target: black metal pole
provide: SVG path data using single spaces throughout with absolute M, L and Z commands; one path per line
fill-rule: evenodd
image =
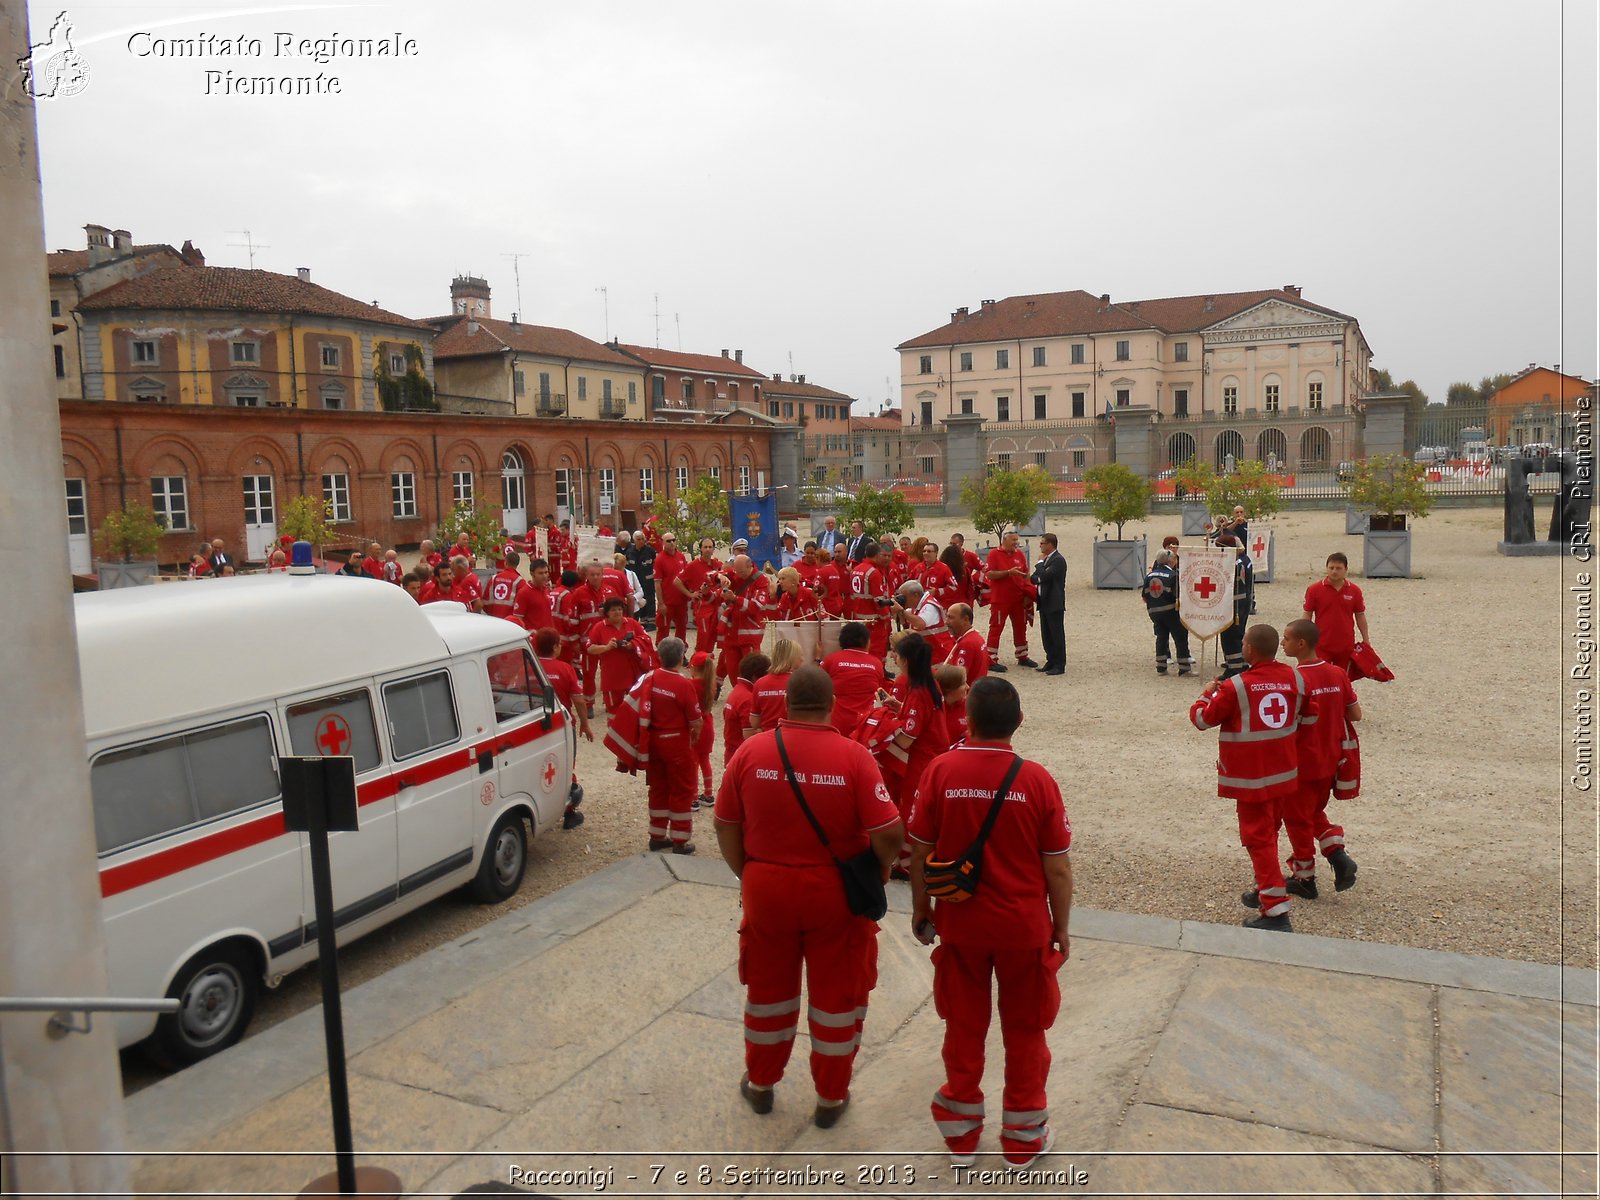
M 318 964 L 321 987 L 334 1141 L 340 1192 L 349 1196 L 357 1193 L 338 970 L 326 809 L 325 803 L 310 804 L 309 840 L 318 936 Z

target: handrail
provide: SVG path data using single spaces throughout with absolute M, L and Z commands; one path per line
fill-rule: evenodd
M 182 1002 L 174 998 L 149 999 L 120 997 L 0 997 L 0 1013 L 48 1012 L 52 1014 L 46 1026 L 50 1036 L 59 1038 L 69 1033 L 90 1033 L 93 1027 L 91 1014 L 97 1012 L 148 1012 L 169 1013 L 179 1011 Z M 84 1014 L 81 1026 L 71 1018 L 78 1013 Z

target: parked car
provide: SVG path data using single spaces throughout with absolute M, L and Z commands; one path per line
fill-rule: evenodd
M 1336 475 L 1337 481 L 1342 483 L 1352 480 L 1355 476 L 1355 464 L 1350 461 L 1342 461 L 1337 464 Z

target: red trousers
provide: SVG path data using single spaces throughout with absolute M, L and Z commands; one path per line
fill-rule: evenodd
M 987 639 L 987 646 L 991 663 L 998 660 L 1000 643 L 1007 621 L 1011 624 L 1017 657 L 1022 658 L 1028 657 L 1028 648 L 1025 604 L 1020 600 L 1010 607 L 991 606 L 990 611 L 990 621 Z
M 801 1004 L 801 973 L 804 966 L 812 1078 L 819 1099 L 830 1101 L 846 1100 L 871 992 L 877 981 L 877 923 L 849 912 L 836 866 L 789 867 L 753 861 L 747 863 L 741 878 L 743 918 L 740 930 L 739 976 L 746 989 L 744 1016 L 746 1070 L 753 1085 L 770 1088 L 783 1077 L 797 1031 Z
M 935 1094 L 931 1108 L 933 1119 L 953 1155 L 975 1152 L 984 1124 L 983 1076 L 985 1061 L 985 1042 L 991 1019 L 991 977 L 998 985 L 998 1004 L 1005 1055 L 1001 1148 L 1008 1161 L 1025 1161 L 1039 1151 L 1049 1115 L 1045 1088 L 1052 1058 L 1045 1034 L 1059 1013 L 1060 995 L 1057 973 L 1065 958 L 1050 946 L 1008 949 L 971 945 L 942 943 L 933 950 L 935 1007 L 946 1023 L 943 1053 L 947 1081 Z
M 695 612 L 695 636 L 694 653 L 710 653 L 716 650 L 716 631 L 718 612 L 717 606 L 711 607 L 696 607 Z
M 658 639 L 670 635 L 683 640 L 687 640 L 688 616 L 688 602 L 676 603 L 669 602 L 664 596 L 659 606 L 658 627 Z
M 1327 814 L 1327 805 L 1333 786 L 1333 779 L 1309 780 L 1301 779 L 1296 795 L 1281 802 L 1282 823 L 1287 832 L 1291 850 L 1289 865 L 1294 878 L 1313 878 L 1317 849 L 1327 856 L 1344 847 L 1344 828 L 1331 823 Z
M 646 772 L 650 838 L 657 841 L 669 839 L 676 844 L 688 843 L 692 830 L 692 806 L 696 796 L 696 756 L 687 731 L 670 734 L 656 734 L 651 737 Z
M 1289 900 L 1278 856 L 1278 829 L 1280 814 L 1286 803 L 1280 800 L 1236 800 L 1241 843 L 1250 857 L 1260 901 L 1260 912 L 1266 916 L 1288 915 Z
M 761 647 L 761 636 L 753 638 L 726 639 L 722 647 L 717 669 L 718 676 L 731 682 L 738 678 L 739 664 L 746 655 L 759 651 Z

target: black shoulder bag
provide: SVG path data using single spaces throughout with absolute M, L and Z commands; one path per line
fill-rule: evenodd
M 884 917 L 887 910 L 887 900 L 882 878 L 881 864 L 871 847 L 848 860 L 842 860 L 832 852 L 827 835 L 809 807 L 794 773 L 785 748 L 781 728 L 775 731 L 775 743 L 788 781 L 801 808 L 839 872 L 850 912 L 876 921 Z
M 980 882 L 984 847 L 1023 762 L 1021 755 L 1016 755 L 996 794 L 976 839 L 963 854 L 953 860 L 941 862 L 931 860 L 925 861 L 923 877 L 927 895 L 948 903 L 968 901 L 976 892 Z

